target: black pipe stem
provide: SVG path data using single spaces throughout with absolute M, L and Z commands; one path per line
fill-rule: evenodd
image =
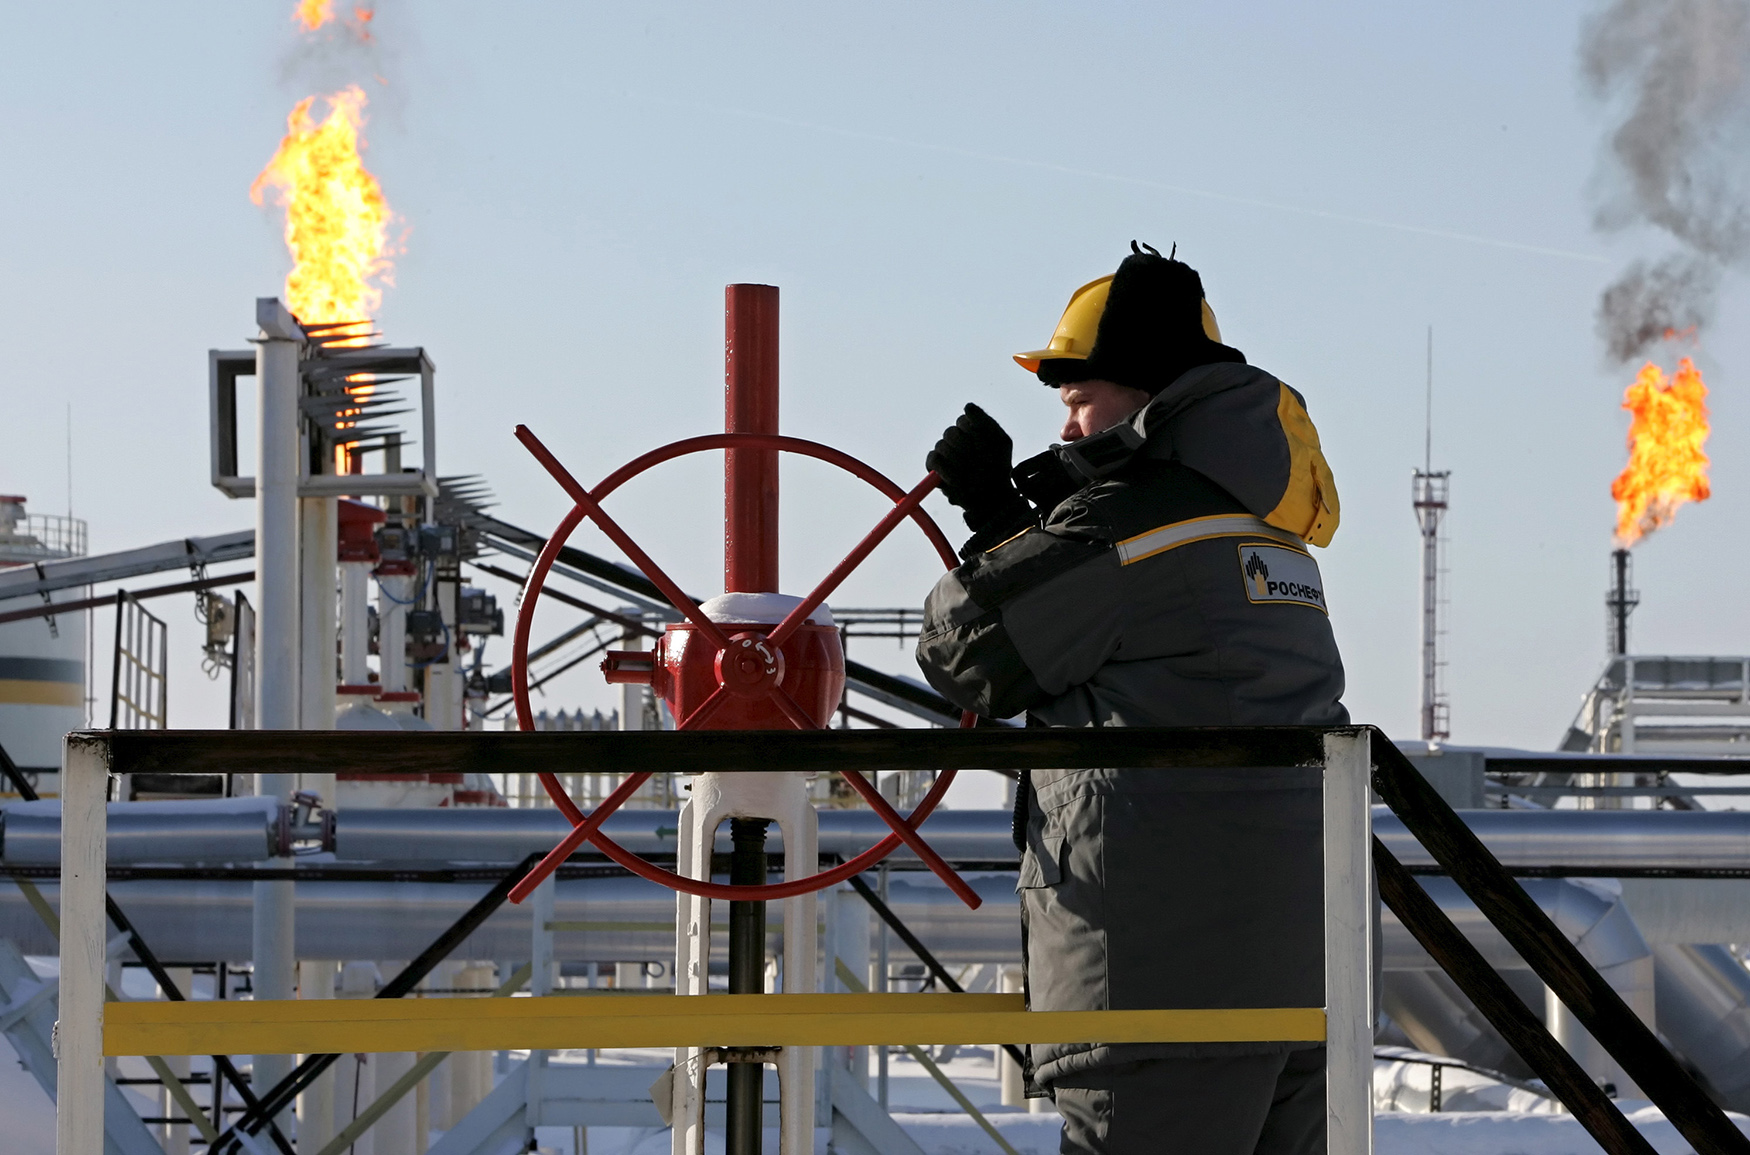
M 763 1063 L 741 1062 L 727 1064 L 726 1155 L 761 1155 L 763 1132 L 763 1092 L 765 1068 Z M 729 916 L 729 994 L 764 993 L 766 918 L 765 901 L 731 901 Z M 730 876 L 733 885 L 762 885 L 767 879 L 766 837 L 769 820 L 733 817 L 731 827 L 733 847 Z

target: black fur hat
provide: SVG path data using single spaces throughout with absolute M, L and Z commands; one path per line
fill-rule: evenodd
M 1037 375 L 1046 385 L 1057 386 L 1092 379 L 1104 379 L 1155 395 L 1192 367 L 1217 362 L 1245 362 L 1242 352 L 1209 338 L 1203 324 L 1204 291 L 1199 273 L 1188 265 L 1132 241 L 1132 253 L 1123 260 L 1113 277 L 1092 348 L 1086 359 L 1056 358 L 1041 360 Z

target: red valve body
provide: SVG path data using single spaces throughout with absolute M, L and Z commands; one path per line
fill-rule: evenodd
M 723 683 L 729 696 L 712 711 L 704 728 L 730 730 L 783 729 L 794 728 L 764 687 L 775 679 L 817 727 L 826 728 L 840 703 L 845 685 L 844 657 L 838 632 L 834 627 L 809 624 L 800 627 L 768 661 L 761 640 L 775 625 L 723 624 L 733 644 L 722 656 Z M 685 721 L 720 685 L 718 652 L 689 622 L 669 624 L 662 639 L 656 643 L 651 683 L 656 694 L 666 701 L 676 721 Z

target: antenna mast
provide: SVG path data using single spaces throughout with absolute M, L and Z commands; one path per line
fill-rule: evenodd
M 1440 654 L 1444 600 L 1441 594 L 1444 545 L 1442 525 L 1448 506 L 1450 472 L 1432 470 L 1432 326 L 1427 335 L 1426 406 L 1424 467 L 1413 474 L 1412 499 L 1422 538 L 1421 732 L 1423 741 L 1433 744 L 1450 737 L 1449 705 L 1444 686 L 1445 663 Z

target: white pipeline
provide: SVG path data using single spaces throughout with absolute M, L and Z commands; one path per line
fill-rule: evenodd
M 406 651 L 406 612 L 417 588 L 415 577 L 410 575 L 382 575 L 379 579 L 378 613 L 379 617 L 380 685 L 385 693 L 405 692 L 408 682 Z
M 257 344 L 258 422 L 255 537 L 257 585 L 255 685 L 257 727 L 263 729 L 296 729 L 299 722 L 299 510 L 297 492 L 299 476 L 299 357 L 301 332 L 277 298 L 257 300 L 257 319 L 263 333 Z
M 369 581 L 372 565 L 368 562 L 341 562 L 340 567 L 340 619 L 342 683 L 354 686 L 367 684 L 369 679 L 368 661 L 369 639 Z

